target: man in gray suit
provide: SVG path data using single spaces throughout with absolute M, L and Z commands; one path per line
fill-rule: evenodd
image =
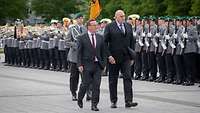
M 96 33 L 96 28 L 97 22 L 94 20 L 89 20 L 87 23 L 88 32 L 78 37 L 78 63 L 77 63 L 79 70 L 83 75 L 82 77 L 82 81 L 79 89 L 78 96 L 78 105 L 81 109 L 83 107 L 83 103 L 82 101 L 86 92 L 86 91 L 89 87 L 90 84 L 92 84 L 92 93 L 91 110 L 95 111 L 99 111 L 99 108 L 98 110 L 97 105 L 99 101 L 100 92 L 101 74 L 106 64 L 106 58 L 105 51 L 104 40 L 102 36 Z

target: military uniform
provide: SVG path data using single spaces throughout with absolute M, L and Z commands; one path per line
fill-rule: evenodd
M 156 80 L 157 74 L 157 65 L 156 56 L 158 44 L 158 37 L 156 35 L 157 31 L 157 27 L 155 23 L 154 25 L 151 25 L 150 30 L 151 35 L 150 40 L 151 40 L 150 43 L 150 50 L 149 55 L 150 53 L 149 58 L 149 65 L 150 75 L 151 73 L 149 80 L 149 81 L 153 81 Z
M 57 64 L 56 66 L 57 63 L 55 57 L 55 48 L 56 36 L 52 35 L 50 35 L 49 44 L 49 53 L 50 65 L 52 65 L 51 70 L 56 70 Z
M 8 65 L 11 65 L 12 63 L 12 52 L 13 54 L 12 49 L 12 40 L 15 38 L 9 37 L 6 39 L 6 41 L 7 45 L 6 43 L 7 47 L 7 51 L 8 55 L 7 53 L 8 57 Z
M 49 37 L 46 31 L 41 37 L 41 55 L 40 60 L 41 58 L 41 65 L 40 69 L 44 69 L 47 70 L 50 68 L 49 65 L 50 67 L 49 62 L 49 50 L 48 52 L 49 46 Z
M 165 43 L 165 38 L 164 36 L 167 29 L 166 26 L 162 26 L 164 25 L 160 26 L 159 24 L 159 34 L 160 32 L 159 37 L 158 49 L 157 56 L 157 61 L 159 73 L 159 78 L 155 81 L 160 82 L 164 82 L 166 75 L 166 68 L 165 57 L 163 53 L 164 52 L 166 48 L 163 47 L 165 46 L 161 44 Z
M 76 98 L 76 92 L 78 88 L 79 75 L 79 71 L 77 66 L 78 58 L 77 59 L 78 55 L 78 47 L 77 36 L 81 35 L 82 33 L 86 33 L 87 31 L 87 30 L 84 26 L 74 25 L 69 28 L 68 39 L 70 39 L 70 49 L 68 55 L 68 57 L 67 58 L 70 63 L 70 90 L 72 94 L 73 97 Z
M 168 34 L 165 35 L 165 37 L 167 42 L 166 46 L 167 45 L 166 53 L 165 56 L 166 68 L 167 74 L 165 82 L 168 83 L 172 83 L 175 75 L 176 75 L 174 63 L 172 51 L 174 51 L 175 48 L 173 47 L 172 49 L 172 44 L 174 43 L 173 34 L 175 31 L 175 27 L 174 25 L 170 25 L 168 22 Z
M 175 79 L 174 84 L 182 84 L 185 80 L 186 75 L 184 63 L 183 54 L 181 52 L 182 47 L 181 47 L 182 45 L 181 44 L 183 39 L 184 27 L 185 26 L 180 25 L 182 26 L 178 26 L 177 28 L 177 32 L 176 45 L 176 50 L 174 54 L 174 61 L 176 72 L 176 76 L 173 78 Z
M 136 54 L 134 68 L 135 68 L 134 71 L 135 69 L 135 74 L 136 74 L 134 79 L 136 80 L 140 79 L 142 70 L 142 61 L 141 52 L 144 45 L 143 42 L 143 35 L 142 37 L 143 30 L 142 25 L 137 25 L 136 28 L 136 30 L 134 34 L 135 40 L 136 40 L 135 47 L 134 46 Z
M 184 59 L 186 70 L 186 83 L 185 81 L 184 85 L 194 85 L 194 82 L 196 81 L 194 81 L 196 70 L 197 72 L 196 67 L 197 58 L 196 60 L 197 49 L 197 45 L 196 45 L 197 43 L 196 42 L 198 38 L 197 30 L 196 26 L 191 25 L 187 27 L 187 31 L 188 37 L 186 38 L 186 42 L 184 50 Z
M 144 46 L 142 52 L 142 71 L 143 75 L 141 79 L 142 80 L 148 80 L 149 76 L 149 69 L 150 71 L 149 66 L 150 68 L 149 63 L 149 52 L 150 40 L 150 36 L 149 38 L 147 34 L 149 33 L 149 25 L 147 24 L 145 24 L 144 29 L 143 33 L 144 32 L 145 33 L 144 42 Z
M 33 67 L 33 38 L 32 34 L 30 35 L 29 35 L 26 43 L 27 45 L 27 65 L 25 66 L 29 67 Z
M 25 52 L 24 54 L 25 50 L 24 52 L 25 48 L 25 42 L 23 38 L 20 38 L 19 45 L 19 62 L 20 66 L 25 66 Z

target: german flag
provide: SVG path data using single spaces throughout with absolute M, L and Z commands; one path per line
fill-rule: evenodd
M 96 19 L 100 14 L 101 10 L 100 1 L 98 0 L 91 0 L 90 5 L 90 19 Z

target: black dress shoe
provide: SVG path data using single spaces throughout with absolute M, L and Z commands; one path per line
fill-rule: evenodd
M 83 108 L 83 104 L 82 100 L 78 100 L 77 103 L 80 108 Z
M 182 84 L 182 81 L 181 80 L 177 80 L 176 83 L 176 85 L 178 85 Z
M 135 107 L 139 104 L 136 102 L 129 102 L 125 104 L 126 109 L 127 108 L 131 107 Z
M 79 100 L 75 97 L 77 96 L 72 96 L 72 101 L 76 101 Z
M 139 80 L 141 76 L 136 75 L 134 78 L 135 80 Z
M 166 83 L 172 83 L 173 80 L 169 78 L 170 79 L 166 79 L 165 82 Z
M 98 106 L 92 106 L 91 109 L 93 111 L 98 111 L 100 110 L 96 107 Z
M 147 76 L 143 76 L 139 79 L 143 81 L 144 81 L 148 79 L 148 77 Z
M 194 82 L 188 81 L 186 82 L 184 82 L 183 85 L 186 86 L 190 86 L 194 85 Z
M 117 107 L 116 103 L 112 102 L 114 103 L 111 103 L 111 108 L 117 108 Z
M 151 82 L 155 81 L 155 77 L 152 77 L 152 76 L 147 80 Z

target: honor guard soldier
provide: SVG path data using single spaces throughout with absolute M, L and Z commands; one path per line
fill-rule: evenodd
M 156 18 L 152 16 L 151 18 L 150 16 L 150 33 L 149 31 L 150 35 L 149 33 L 150 40 L 149 55 L 149 67 L 150 65 L 149 69 L 150 73 L 149 81 L 155 81 L 157 76 L 157 65 L 156 56 L 158 44 L 158 37 L 156 36 L 157 30 L 157 25 L 155 24 L 155 20 Z
M 75 101 L 77 100 L 77 94 L 76 92 L 78 88 L 79 76 L 79 71 L 77 66 L 78 58 L 78 44 L 77 40 L 79 40 L 76 38 L 84 33 L 88 32 L 87 31 L 86 27 L 83 24 L 83 15 L 81 14 L 77 14 L 75 18 L 76 21 L 77 22 L 69 27 L 68 39 L 70 39 L 70 49 L 68 54 L 68 58 L 67 58 L 70 63 L 70 89 L 72 96 L 72 100 Z M 90 100 L 91 98 L 91 91 L 89 90 L 88 89 L 87 94 L 86 100 Z
M 37 64 L 36 66 L 37 62 L 37 54 L 38 56 L 37 51 L 37 38 L 36 31 L 34 31 L 33 38 L 32 52 L 33 59 L 32 63 L 32 67 L 35 68 L 37 68 Z
M 31 31 L 28 32 L 27 40 L 26 45 L 27 43 L 27 67 L 31 67 L 32 69 L 33 65 L 33 52 L 32 54 L 33 50 L 32 52 L 33 48 L 32 49 L 33 45 L 33 36 Z
M 149 48 L 150 44 L 149 40 L 150 42 L 149 38 L 150 40 L 150 34 L 149 36 L 150 32 L 149 34 L 150 29 L 149 29 L 150 27 L 149 22 L 147 17 L 143 18 L 145 19 L 143 25 L 144 23 L 143 28 L 144 26 L 143 31 L 143 32 L 145 35 L 143 39 L 144 40 L 144 44 L 142 52 L 142 70 L 143 76 L 142 74 L 141 80 L 148 80 L 149 76 Z
M 164 22 L 164 18 L 163 17 L 159 17 L 158 20 L 159 34 L 158 33 L 159 39 L 158 48 L 157 55 L 157 59 L 159 74 L 159 78 L 155 81 L 158 82 L 163 82 L 165 81 L 166 73 L 166 67 L 165 58 L 163 53 L 166 49 L 165 43 L 165 39 L 164 37 L 165 33 L 167 30 L 167 28 Z
M 134 40 L 134 44 L 136 40 L 136 32 L 135 34 L 136 28 L 136 19 L 139 19 L 141 17 L 137 14 L 131 14 L 133 15 L 129 15 L 127 20 L 127 24 L 128 23 L 132 25 L 133 32 L 134 38 L 133 36 Z M 134 65 L 136 64 L 132 64 L 131 69 L 131 73 L 133 80 L 134 78 L 134 70 L 135 72 L 134 67 L 135 69 Z
M 101 20 L 100 21 L 100 27 L 97 32 L 98 33 L 103 36 L 106 25 L 112 22 L 110 19 L 106 18 L 105 18 Z
M 178 17 L 177 17 L 175 26 L 177 30 L 174 31 L 176 31 L 175 34 L 177 35 L 177 39 L 175 36 L 176 44 L 176 50 L 174 54 L 174 61 L 176 72 L 176 76 L 173 78 L 175 79 L 173 83 L 174 84 L 180 85 L 181 84 L 185 81 L 186 73 L 184 63 L 183 54 L 181 52 L 182 46 L 184 46 L 184 43 L 182 42 L 183 38 L 184 30 L 185 29 L 182 22 L 182 18 Z
M 166 19 L 167 25 L 167 34 L 165 36 L 166 42 L 166 46 L 167 48 L 165 54 L 165 60 L 166 64 L 167 74 L 166 78 L 165 83 L 172 83 L 175 75 L 176 75 L 174 63 L 172 51 L 174 51 L 175 48 L 174 43 L 173 35 L 175 31 L 175 26 L 173 25 L 173 21 L 170 17 Z
M 43 69 L 48 70 L 50 68 L 49 65 L 49 51 L 48 53 L 49 45 L 49 40 L 48 31 L 47 30 L 45 31 L 44 32 L 41 37 L 41 65 L 40 69 Z
M 194 80 L 195 74 L 197 70 L 196 69 L 196 56 L 195 58 L 197 51 L 197 47 L 196 42 L 198 38 L 198 35 L 196 26 L 194 26 L 191 19 L 188 19 L 186 22 L 186 33 L 187 33 L 185 37 L 185 42 L 186 40 L 185 44 L 184 53 L 184 60 L 186 71 L 186 83 L 185 81 L 183 85 L 190 86 L 190 85 L 194 85 Z
M 134 49 L 135 48 L 136 55 L 134 67 L 135 73 L 136 74 L 134 78 L 135 80 L 139 80 L 141 78 L 142 66 L 142 60 L 141 53 L 144 45 L 143 38 L 143 30 L 142 19 L 140 18 L 138 19 L 136 19 L 136 23 L 135 28 L 133 31 L 133 36 L 134 36 L 136 41 L 135 45 Z

